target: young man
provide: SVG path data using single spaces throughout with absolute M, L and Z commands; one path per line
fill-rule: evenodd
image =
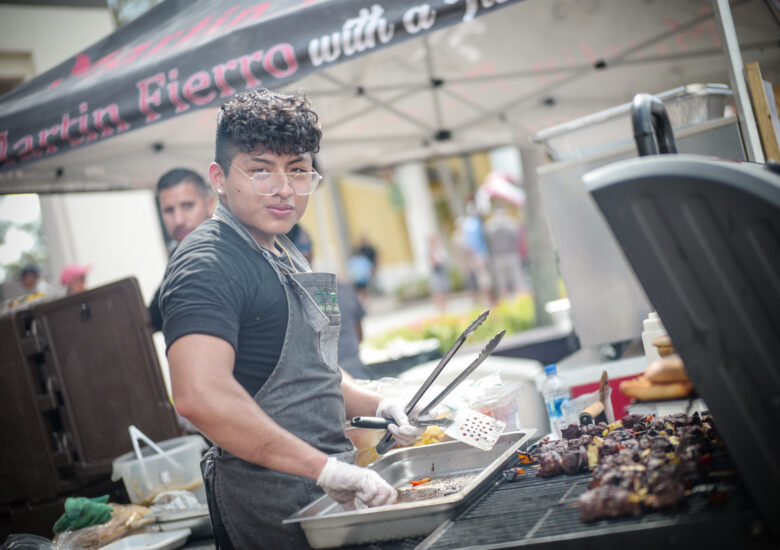
M 163 175 L 157 183 L 157 196 L 164 226 L 169 236 L 175 240 L 177 245 L 200 224 L 211 216 L 214 211 L 215 200 L 210 188 L 199 174 L 192 170 L 183 168 L 176 168 Z M 154 330 L 162 330 L 162 318 L 159 306 L 160 289 L 158 288 L 148 308 Z
M 312 154 L 318 151 L 321 134 L 317 117 L 306 99 L 259 90 L 239 94 L 222 106 L 217 120 L 216 159 L 209 169 L 210 183 L 221 199 L 213 218 L 200 225 L 176 250 L 167 269 L 160 299 L 175 408 L 215 444 L 204 459 L 203 470 L 218 548 L 299 548 L 308 546 L 299 526 L 283 526 L 280 522 L 323 493 L 350 507 L 357 499 L 370 506 L 393 503 L 397 492 L 376 473 L 351 464 L 356 451 L 344 432 L 346 418 L 359 415 L 377 415 L 396 419 L 391 429 L 401 443 L 410 443 L 423 430 L 410 426 L 402 403 L 363 389 L 341 373 L 336 360 L 339 323 L 334 274 L 312 273 L 306 261 L 285 235 L 301 217 L 320 178 L 312 167 Z

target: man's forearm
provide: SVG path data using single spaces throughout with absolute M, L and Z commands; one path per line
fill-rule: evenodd
M 177 410 L 217 445 L 244 460 L 272 469 L 292 474 L 316 478 L 327 460 L 327 456 L 280 426 L 266 414 L 232 375 L 232 348 L 224 341 L 213 337 L 201 335 L 190 335 L 177 340 L 168 351 L 173 396 Z
M 275 470 L 316 479 L 327 460 L 327 455 L 316 449 L 280 426 L 263 411 L 239 385 L 238 389 L 245 395 L 213 396 L 213 406 L 204 406 L 201 413 L 190 415 L 189 419 L 211 440 L 220 447 L 242 459 Z
M 347 418 L 351 418 L 355 416 L 374 416 L 379 404 L 384 398 L 382 395 L 368 389 L 359 385 L 350 377 L 344 376 L 341 385 L 345 401 Z

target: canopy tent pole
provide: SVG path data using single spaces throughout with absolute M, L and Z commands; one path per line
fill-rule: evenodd
M 542 202 L 539 179 L 537 168 L 546 162 L 543 148 L 527 143 L 518 145 L 522 169 L 522 187 L 526 194 L 526 219 L 528 252 L 529 258 L 528 274 L 533 294 L 537 327 L 552 324 L 552 318 L 544 307 L 546 303 L 560 298 L 558 283 L 560 277 L 556 259 L 556 254 Z
M 442 110 L 437 89 L 444 84 L 444 81 L 436 78 L 433 63 L 428 36 L 424 36 L 423 39 L 425 54 L 425 65 L 427 74 L 431 88 L 431 95 L 435 114 L 437 129 L 442 131 L 444 128 Z
M 757 127 L 744 76 L 744 67 L 732 16 L 728 0 L 712 0 L 713 10 L 717 27 L 722 40 L 723 49 L 726 59 L 732 91 L 735 99 L 738 115 L 738 120 L 743 142 L 748 160 L 760 163 L 765 162 Z

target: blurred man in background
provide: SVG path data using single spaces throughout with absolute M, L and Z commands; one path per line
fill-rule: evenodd
M 499 206 L 494 209 L 492 216 L 485 222 L 484 231 L 490 253 L 495 283 L 494 293 L 496 299 L 506 298 L 526 290 L 525 278 L 523 272 L 520 251 L 521 225 L 517 220 L 507 214 L 503 208 Z
M 178 168 L 169 171 L 161 177 L 157 185 L 157 195 L 159 206 L 166 232 L 175 242 L 174 248 L 190 233 L 213 214 L 215 206 L 215 200 L 210 188 L 199 174 L 191 170 L 183 168 Z M 162 330 L 162 318 L 158 304 L 160 292 L 158 287 L 148 308 L 155 331 Z

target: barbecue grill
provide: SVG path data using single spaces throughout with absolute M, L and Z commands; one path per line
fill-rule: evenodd
M 434 550 L 516 548 L 591 548 L 597 545 L 626 545 L 636 549 L 725 547 L 727 543 L 737 548 L 772 548 L 755 504 L 742 483 L 735 480 L 728 482 L 728 498 L 721 504 L 712 503 L 706 493 L 693 494 L 680 507 L 648 513 L 640 517 L 623 518 L 584 523 L 578 519 L 577 497 L 587 489 L 591 476 L 587 473 L 549 478 L 537 478 L 535 469 L 526 467 L 526 473 L 513 481 L 499 480 L 478 500 L 453 519 L 445 522 L 428 536 L 347 548 L 353 550 Z
M 608 519 L 590 523 L 579 522 L 576 501 L 591 479 L 589 474 L 538 479 L 533 468 L 516 481 L 499 480 L 469 507 L 425 537 L 362 547 L 373 550 L 432 550 L 506 548 L 588 548 L 604 545 L 624 545 L 633 549 L 677 547 L 694 548 L 780 548 L 780 441 L 776 424 L 780 407 L 780 167 L 721 162 L 690 155 L 664 155 L 628 160 L 588 173 L 584 179 L 654 307 L 659 313 L 698 392 L 707 403 L 730 454 L 718 457 L 733 476 L 724 483 L 727 499 L 717 504 L 704 492 L 692 494 L 676 508 L 654 511 L 637 518 Z

